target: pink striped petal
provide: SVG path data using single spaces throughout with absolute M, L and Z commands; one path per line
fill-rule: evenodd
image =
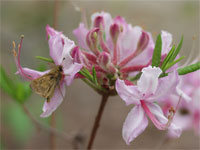
M 16 73 L 16 74 L 20 74 L 24 79 L 28 79 L 27 78 L 28 75 L 32 81 L 33 80 L 36 79 L 49 72 L 49 70 L 48 70 L 44 72 L 42 72 L 34 70 L 27 68 L 22 68 L 23 74 L 19 69 Z
M 170 130 L 173 134 L 174 136 L 179 137 L 181 135 L 182 131 L 182 129 L 174 124 L 175 123 L 171 123 L 172 120 L 170 121 L 165 117 L 162 110 L 159 105 L 158 105 L 154 103 L 144 103 L 146 104 L 146 108 L 145 109 L 143 105 L 143 107 L 145 111 L 153 123 L 159 130 L 163 130 L 170 129 Z

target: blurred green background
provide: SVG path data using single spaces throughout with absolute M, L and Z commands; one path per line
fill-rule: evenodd
M 38 132 L 30 120 L 24 113 L 23 108 L 21 103 L 26 100 L 25 104 L 34 117 L 45 124 L 49 124 L 49 118 L 45 119 L 39 117 L 42 111 L 42 107 L 44 99 L 37 95 L 31 92 L 26 81 L 15 75 L 16 69 L 12 53 L 12 41 L 19 43 L 21 34 L 25 35 L 24 41 L 22 46 L 21 61 L 22 66 L 40 70 L 44 70 L 50 66 L 46 63 L 36 59 L 35 56 L 40 56 L 49 57 L 49 51 L 48 44 L 45 33 L 45 25 L 53 25 L 53 17 L 54 1 L 32 1 L 28 0 L 24 1 L 11 1 L 1 0 L 1 72 L 1 127 L 0 131 L 1 135 L 1 148 L 6 149 L 46 149 L 50 148 L 49 139 L 49 133 L 42 130 Z M 152 33 L 154 39 L 161 30 L 166 30 L 173 34 L 173 43 L 177 44 L 180 39 L 181 35 L 184 35 L 184 41 L 181 53 L 187 57 L 193 52 L 193 58 L 199 57 L 199 1 L 110 1 L 64 1 L 59 1 L 58 22 L 58 29 L 71 39 L 76 40 L 72 33 L 73 29 L 77 28 L 81 20 L 81 12 L 76 11 L 74 5 L 78 6 L 86 12 L 88 22 L 90 25 L 90 17 L 92 13 L 99 11 L 107 11 L 114 17 L 118 15 L 124 16 L 126 20 L 133 25 L 140 25 L 146 30 Z M 110 98 L 105 110 L 99 130 L 94 144 L 94 148 L 103 149 L 141 149 L 166 148 L 170 149 L 174 148 L 195 149 L 199 149 L 199 138 L 191 131 L 187 131 L 182 134 L 181 138 L 167 141 L 165 139 L 166 132 L 157 130 L 152 124 L 129 146 L 126 145 L 121 136 L 121 129 L 126 116 L 133 106 L 126 107 L 124 103 L 118 96 Z M 67 93 L 64 101 L 56 111 L 56 124 L 58 129 L 67 133 L 80 133 L 83 137 L 86 143 L 100 102 L 100 96 L 91 89 L 80 80 L 75 80 L 71 86 L 67 88 Z M 69 148 L 73 148 L 73 144 L 57 137 L 57 148 L 64 149 Z

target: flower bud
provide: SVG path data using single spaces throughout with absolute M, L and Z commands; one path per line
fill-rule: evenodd
M 91 30 L 88 32 L 88 33 L 86 37 L 86 41 L 89 48 L 93 51 L 95 55 L 98 55 L 99 53 L 97 48 L 98 40 L 98 36 L 99 28 L 95 28 Z
M 102 29 L 100 28 L 103 27 L 104 21 L 102 16 L 97 16 L 94 21 L 94 27 Z
M 115 73 L 116 71 L 116 69 L 113 65 L 111 61 L 111 57 L 109 53 L 105 52 L 103 52 L 99 55 L 98 60 L 98 61 L 101 67 L 106 71 L 110 73 Z
M 81 63 L 81 57 L 80 59 L 81 55 L 80 57 L 80 51 L 78 46 L 76 46 L 72 49 L 71 53 L 72 59 L 73 57 L 74 62 Z
M 121 29 L 118 24 L 115 23 L 111 25 L 110 28 L 110 34 L 112 38 L 114 44 L 116 44 L 119 34 L 121 31 Z
M 111 58 L 109 54 L 105 52 L 103 52 L 99 55 L 98 59 L 99 63 L 104 66 L 106 66 L 111 62 Z
M 149 40 L 149 35 L 145 32 L 143 31 L 140 37 L 137 47 L 137 51 L 142 51 L 147 47 Z

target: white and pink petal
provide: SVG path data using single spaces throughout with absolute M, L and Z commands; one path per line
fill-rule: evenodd
M 133 85 L 126 85 L 126 84 L 123 80 L 117 79 L 116 82 L 115 87 L 118 94 L 122 99 L 124 102 L 125 100 L 126 105 L 133 104 L 140 104 L 140 96 L 138 92 L 137 87 Z
M 87 29 L 83 23 L 80 23 L 79 27 L 77 29 L 73 30 L 73 33 L 77 40 L 78 41 L 78 45 L 82 48 L 88 50 L 89 50 L 88 46 L 86 42 L 86 37 L 89 30 Z
M 143 108 L 142 109 L 141 105 L 136 105 L 129 113 L 123 125 L 122 134 L 123 138 L 127 145 L 131 144 L 129 143 L 131 142 L 145 130 L 148 124 L 148 120 L 146 116 L 145 115 Z
M 154 67 L 150 66 L 142 69 L 142 74 L 140 78 L 137 83 L 138 90 L 141 92 L 142 96 L 146 97 L 155 93 L 158 87 L 159 81 L 158 82 L 159 77 L 162 72 L 162 70 L 158 67 Z
M 43 113 L 39 116 L 42 117 L 49 117 L 57 108 L 62 102 L 65 94 L 65 86 L 63 82 L 61 85 L 57 86 L 54 92 L 54 94 L 52 98 L 51 98 L 49 102 L 45 101 L 44 105 L 43 106 Z

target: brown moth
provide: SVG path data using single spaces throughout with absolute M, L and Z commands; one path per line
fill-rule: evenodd
M 50 100 L 52 97 L 54 93 L 56 87 L 59 86 L 61 79 L 62 81 L 63 74 L 63 70 L 61 65 L 58 65 L 54 67 L 50 70 L 51 71 L 47 73 L 40 77 L 36 79 L 31 81 L 30 86 L 36 93 L 47 99 L 47 102 L 50 102 Z

